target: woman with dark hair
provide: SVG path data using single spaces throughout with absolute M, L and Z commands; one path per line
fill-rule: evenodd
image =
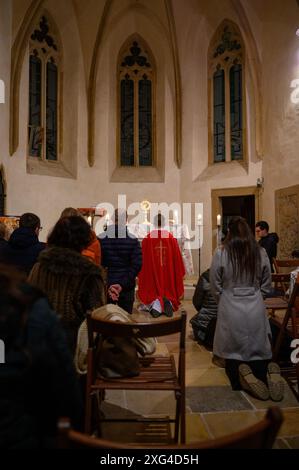
M 100 265 L 101 263 L 101 249 L 99 240 L 97 238 L 96 234 L 94 230 L 91 230 L 91 240 L 87 247 L 82 250 L 82 255 L 87 257 L 92 260 L 95 264 Z M 76 209 L 71 207 L 66 207 L 62 212 L 60 216 L 60 218 L 68 217 L 73 216 L 79 216 L 83 217 L 80 212 Z
M 218 314 L 213 349 L 214 354 L 226 359 L 226 372 L 234 389 L 242 388 L 261 400 L 267 400 L 270 396 L 272 400 L 278 401 L 283 398 L 283 383 L 278 365 L 270 361 L 272 357 L 271 346 L 271 332 L 263 298 L 269 291 L 271 287 L 271 270 L 269 261 L 266 251 L 258 245 L 246 221 L 241 217 L 235 217 L 229 222 L 227 235 L 222 247 L 218 248 L 213 258 L 210 274 L 211 287 L 218 304 Z
M 80 253 L 89 245 L 92 234 L 89 224 L 80 216 L 72 216 L 59 219 L 48 238 L 48 247 L 40 256 L 38 261 L 33 268 L 28 279 L 30 283 L 43 291 L 48 297 L 52 306 L 59 316 L 67 334 L 72 353 L 75 349 L 78 328 L 85 318 L 87 310 L 99 307 L 106 303 L 103 270 Z
M 5 346 L 5 355 L 0 366 L 0 449 L 23 449 L 45 447 L 54 444 L 58 417 L 63 416 L 69 416 L 75 426 L 80 428 L 83 420 L 83 408 L 79 386 L 73 365 L 73 361 L 67 345 L 65 336 L 55 313 L 50 308 L 48 302 L 41 292 L 24 283 L 20 275 L 4 266 L 0 266 L 0 339 Z

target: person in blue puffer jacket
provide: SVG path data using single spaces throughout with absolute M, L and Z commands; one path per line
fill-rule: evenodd
M 107 268 L 108 302 L 117 304 L 129 313 L 132 313 L 135 296 L 135 290 L 136 278 L 142 267 L 142 253 L 140 244 L 137 238 L 128 232 L 126 225 L 127 221 L 127 214 L 125 210 L 116 209 L 114 215 L 114 224 L 109 226 L 105 232 L 101 233 L 98 237 L 101 243 L 102 261 L 102 266 Z

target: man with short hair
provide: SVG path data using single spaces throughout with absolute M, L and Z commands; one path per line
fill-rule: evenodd
M 19 228 L 15 229 L 11 235 L 7 244 L 4 248 L 1 253 L 0 261 L 6 264 L 13 265 L 19 270 L 24 272 L 28 275 L 38 258 L 39 254 L 45 247 L 45 243 L 39 242 L 38 236 L 41 229 L 40 220 L 38 216 L 32 213 L 25 213 L 20 217 L 19 224 Z
M 133 235 L 128 233 L 127 226 L 127 214 L 125 210 L 120 209 L 116 209 L 114 215 L 114 224 L 108 226 L 106 231 L 99 235 L 102 255 L 102 266 L 106 267 L 108 272 L 107 286 L 108 288 L 108 303 L 116 303 L 130 314 L 132 313 L 135 296 L 135 290 L 136 278 L 142 266 L 142 254 L 140 245 L 138 239 Z
M 259 239 L 259 243 L 266 251 L 268 255 L 270 262 L 271 268 L 271 272 L 274 272 L 273 265 L 273 258 L 276 258 L 277 254 L 277 244 L 279 240 L 278 234 L 274 232 L 269 234 L 269 224 L 265 221 L 258 221 L 256 224 L 256 234 Z

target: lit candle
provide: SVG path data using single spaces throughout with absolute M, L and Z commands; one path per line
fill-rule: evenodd
M 221 216 L 219 213 L 217 216 L 217 226 L 220 226 L 221 224 Z
M 177 226 L 178 222 L 178 212 L 176 209 L 174 212 L 174 222 Z
M 107 213 L 105 217 L 106 223 L 108 223 L 110 219 L 110 217 L 108 213 Z
M 199 226 L 202 225 L 202 214 L 198 214 L 198 224 Z
M 89 215 L 87 219 L 89 224 L 92 225 L 92 217 L 90 216 Z

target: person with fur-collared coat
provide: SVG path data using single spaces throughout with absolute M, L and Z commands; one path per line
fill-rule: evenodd
M 87 310 L 99 307 L 106 303 L 104 277 L 102 269 L 84 256 L 80 255 L 82 251 L 91 241 L 91 230 L 89 225 L 81 216 L 73 216 L 60 219 L 56 224 L 48 238 L 48 247 L 40 256 L 38 261 L 32 269 L 28 280 L 31 284 L 40 289 L 47 295 L 53 308 L 57 313 L 66 332 L 71 350 L 74 354 L 79 325 L 85 319 Z
M 214 255 L 210 271 L 211 288 L 218 303 L 218 314 L 213 349 L 214 354 L 226 360 L 226 372 L 231 381 L 233 389 L 243 388 L 251 393 L 257 398 L 266 400 L 270 397 L 276 401 L 281 400 L 283 395 L 283 384 L 277 364 L 270 362 L 272 357 L 271 344 L 271 332 L 263 298 L 271 289 L 271 272 L 270 263 L 266 251 L 258 245 L 245 219 L 241 217 L 234 217 L 228 224 L 228 234 L 223 244 Z

